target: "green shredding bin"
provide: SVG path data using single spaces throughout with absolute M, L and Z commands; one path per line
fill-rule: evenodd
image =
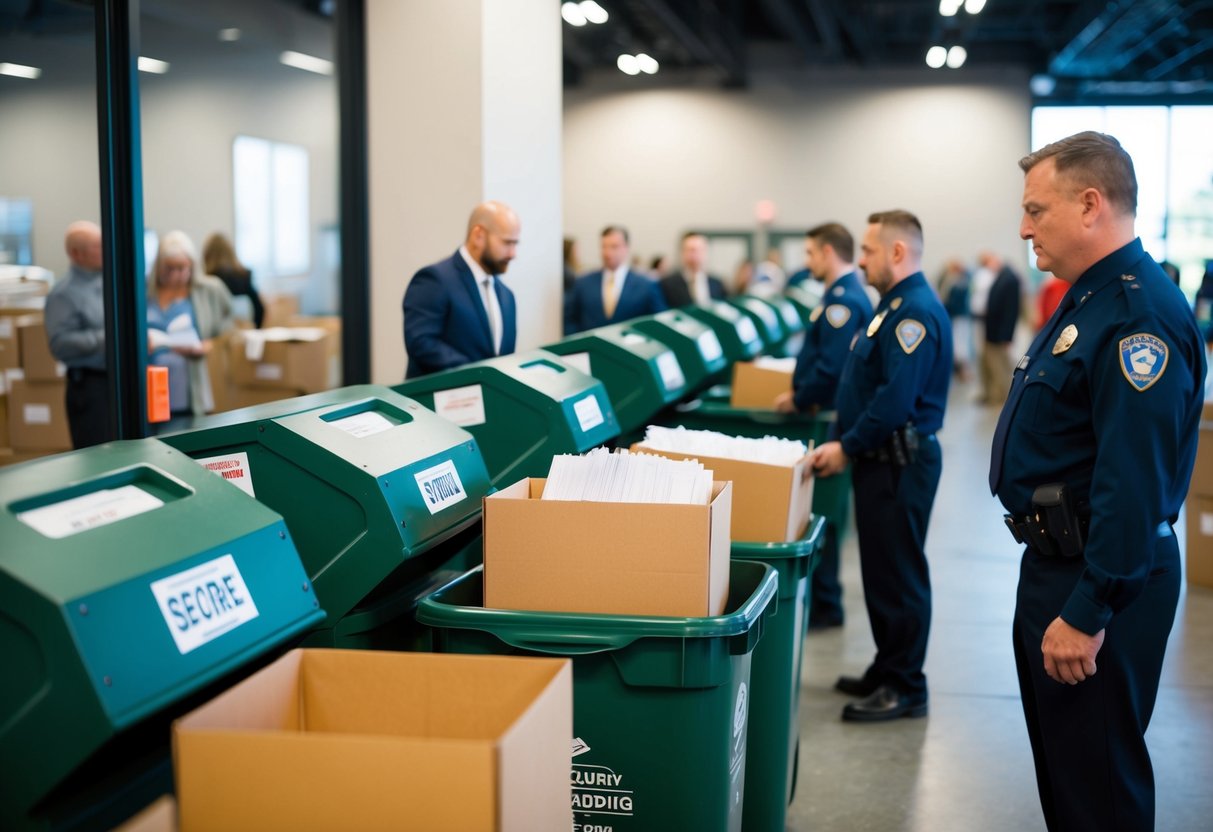
M 307 638 L 307 646 L 391 649 L 415 649 L 418 631 L 411 617 L 418 598 L 479 562 L 482 498 L 493 490 L 474 438 L 467 432 L 390 388 L 364 384 L 229 412 L 201 420 L 193 430 L 164 438 L 199 462 L 245 484 L 256 498 L 285 517 L 328 620 Z
M 677 358 L 687 382 L 687 392 L 692 394 L 706 388 L 725 371 L 728 366 L 720 341 L 713 330 L 703 322 L 681 310 L 668 310 L 654 315 L 635 319 L 629 322 L 634 329 L 660 341 L 670 348 Z
M 752 318 L 726 301 L 713 301 L 705 306 L 692 305 L 681 307 L 681 311 L 699 320 L 709 326 L 716 334 L 724 351 L 727 362 L 731 365 L 736 362 L 749 360 L 759 355 L 764 350 L 764 343 Z
M 769 354 L 777 352 L 785 341 L 789 334 L 786 330 L 776 309 L 768 303 L 755 296 L 744 295 L 727 301 L 729 303 L 751 319 L 763 344 L 763 351 Z
M 0 650 L 5 666 L 0 692 L 0 829 L 112 828 L 172 787 L 168 722 L 284 647 L 324 618 L 287 526 L 278 514 L 162 442 L 150 439 L 116 442 L 0 469 Z
M 616 438 L 621 431 L 605 387 L 600 381 L 577 370 L 552 353 L 539 349 L 481 361 L 411 380 L 393 388 L 467 429 L 476 439 L 493 485 L 500 488 L 526 477 L 547 477 L 553 455 L 568 453 L 581 453 Z
M 561 341 L 542 348 L 561 357 L 564 362 L 603 382 L 622 434 L 634 431 L 650 423 L 656 415 L 669 405 L 681 399 L 687 393 L 687 381 L 676 354 L 662 342 L 625 323 L 597 328 L 566 337 Z
M 784 291 L 784 299 L 794 307 L 806 328 L 812 323 L 814 310 L 821 305 L 821 292 L 814 292 L 801 286 L 789 286 Z
M 475 569 L 421 602 L 417 619 L 433 628 L 434 647 L 440 652 L 559 656 L 572 658 L 574 677 L 574 732 L 571 767 L 574 830 L 695 830 L 699 832 L 737 832 L 741 829 L 743 792 L 745 787 L 747 716 L 750 710 L 751 657 L 777 604 L 778 578 L 774 569 L 760 563 L 733 560 L 730 566 L 730 595 L 724 615 L 704 618 L 648 617 L 484 609 L 482 571 Z
M 787 808 L 795 792 L 799 746 L 799 699 L 804 637 L 806 632 L 810 581 L 825 535 L 825 518 L 814 517 L 799 540 L 777 543 L 732 543 L 732 559 L 765 563 L 778 571 L 778 605 L 752 655 L 750 694 L 751 713 L 748 730 L 747 771 L 743 809 L 744 832 L 784 832 Z

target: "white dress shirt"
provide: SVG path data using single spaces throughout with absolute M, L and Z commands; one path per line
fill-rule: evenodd
M 501 311 L 494 284 L 496 278 L 486 272 L 476 260 L 472 258 L 465 246 L 461 246 L 459 252 L 471 271 L 479 289 L 480 298 L 485 310 L 490 327 L 490 332 L 494 353 L 500 354 L 503 331 Z

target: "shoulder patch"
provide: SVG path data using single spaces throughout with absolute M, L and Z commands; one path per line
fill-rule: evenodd
M 1168 361 L 1169 353 L 1168 346 L 1159 338 L 1149 333 L 1138 333 L 1120 340 L 1118 347 L 1122 372 L 1127 381 L 1140 393 L 1153 385 L 1163 375 Z
M 843 304 L 833 304 L 825 308 L 825 315 L 827 320 L 833 327 L 838 328 L 844 325 L 849 319 L 851 315 L 851 310 Z
M 895 332 L 898 342 L 905 353 L 910 355 L 925 339 L 926 329 L 923 324 L 913 319 L 906 319 L 898 323 Z
M 810 316 L 810 323 L 815 323 L 819 319 L 821 315 L 824 310 L 824 306 L 817 306 L 811 311 Z

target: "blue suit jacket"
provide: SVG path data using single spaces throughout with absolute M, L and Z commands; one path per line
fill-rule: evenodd
M 409 283 L 403 298 L 404 338 L 409 360 L 406 378 L 413 378 L 492 357 L 497 354 L 493 349 L 488 318 L 481 299 L 482 294 L 469 268 L 457 250 L 453 256 L 419 270 Z M 516 332 L 516 306 L 513 292 L 498 278 L 493 282 L 501 311 L 503 329 L 500 355 L 515 352 Z
M 564 323 L 563 330 L 566 335 L 667 310 L 667 306 L 659 287 L 654 281 L 629 269 L 622 293 L 610 318 L 605 315 L 602 300 L 602 286 L 603 274 L 601 270 L 589 273 L 579 278 L 564 298 Z

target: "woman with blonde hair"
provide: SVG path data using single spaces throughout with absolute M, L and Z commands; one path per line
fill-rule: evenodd
M 183 231 L 171 231 L 162 238 L 148 279 L 147 294 L 147 310 L 149 365 L 168 367 L 171 420 L 152 426 L 157 434 L 187 428 L 194 417 L 204 415 L 215 408 L 206 360 L 217 338 L 233 326 L 232 296 L 220 279 L 201 273 L 194 244 Z
M 206 274 L 217 276 L 222 280 L 233 296 L 247 296 L 251 302 L 254 324 L 258 329 L 262 327 L 265 315 L 264 305 L 252 282 L 252 273 L 239 259 L 232 244 L 226 236 L 217 232 L 210 235 L 203 244 L 203 261 Z

